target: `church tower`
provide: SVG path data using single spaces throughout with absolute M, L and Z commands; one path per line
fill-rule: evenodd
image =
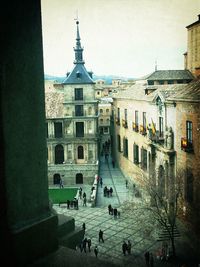
M 71 72 L 66 74 L 68 75 L 61 84 L 55 84 L 54 87 L 59 100 L 55 100 L 57 96 L 53 97 L 52 98 L 56 104 L 55 109 L 58 109 L 58 103 L 60 100 L 60 110 L 52 117 L 48 112 L 48 106 L 47 109 L 48 136 L 48 148 L 49 182 L 50 185 L 59 183 L 60 178 L 63 180 L 64 185 L 71 186 L 85 184 L 92 184 L 94 180 L 95 176 L 98 172 L 98 129 L 97 125 L 98 117 L 98 103 L 95 97 L 95 83 L 92 78 L 92 73 L 87 71 L 85 67 L 85 63 L 83 59 L 83 49 L 81 46 L 81 40 L 79 30 L 79 22 L 77 19 L 76 24 L 77 31 L 76 34 L 76 44 L 74 48 L 75 55 L 74 66 Z M 49 101 L 47 105 L 54 102 L 53 101 Z

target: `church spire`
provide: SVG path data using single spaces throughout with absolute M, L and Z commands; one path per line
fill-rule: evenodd
M 76 21 L 77 27 L 77 32 L 76 43 L 76 47 L 74 47 L 75 55 L 74 65 L 75 64 L 83 64 L 85 63 L 83 59 L 82 52 L 83 52 L 83 48 L 81 46 L 79 30 L 79 22 L 78 20 Z

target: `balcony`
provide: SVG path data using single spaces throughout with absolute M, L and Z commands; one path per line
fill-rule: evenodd
M 181 138 L 181 150 L 185 151 L 186 152 L 193 152 L 193 143 L 186 138 Z
M 139 130 L 140 134 L 145 135 L 146 135 L 146 128 L 142 125 L 140 125 Z
M 116 118 L 115 121 L 117 125 L 120 125 L 120 118 Z
M 134 121 L 132 124 L 132 127 L 133 131 L 138 132 L 139 128 L 138 130 L 138 123 L 137 125 Z
M 127 121 L 123 119 L 122 121 L 122 125 L 124 128 L 128 128 L 128 122 Z

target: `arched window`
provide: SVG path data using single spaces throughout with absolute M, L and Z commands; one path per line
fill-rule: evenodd
M 78 146 L 78 159 L 84 159 L 84 151 L 83 146 Z
M 83 174 L 81 173 L 77 173 L 76 176 L 76 184 L 83 184 Z
M 55 150 L 55 164 L 63 164 L 64 160 L 64 149 L 62 145 L 56 145 Z
M 61 180 L 60 175 L 61 174 L 56 173 L 55 175 L 54 173 L 53 180 L 53 184 L 55 185 L 60 184 L 60 178 Z

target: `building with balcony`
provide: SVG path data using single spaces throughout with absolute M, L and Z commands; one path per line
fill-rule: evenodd
M 187 41 L 187 51 L 184 55 L 185 63 L 185 69 L 190 70 L 196 77 L 200 76 L 200 15 L 198 15 L 198 20 L 195 22 L 191 24 L 186 27 L 187 29 L 188 36 Z
M 183 86 L 181 90 L 173 95 L 167 100 L 176 102 L 176 141 L 175 139 L 176 146 L 175 148 L 177 156 L 177 171 L 182 169 L 182 173 L 178 173 L 178 178 L 180 181 L 182 187 L 182 191 L 180 195 L 180 211 L 186 220 L 191 223 L 200 235 L 199 227 L 200 221 L 200 179 L 199 181 L 200 173 L 200 104 L 200 80 L 196 80 L 185 86 Z
M 97 126 L 98 118 L 98 102 L 95 96 L 95 84 L 92 78 L 92 73 L 86 70 L 82 54 L 83 50 L 81 46 L 79 30 L 79 23 L 77 20 L 76 24 L 77 28 L 76 45 L 74 49 L 75 55 L 74 67 L 62 83 L 56 83 L 51 90 L 46 91 L 46 117 L 47 135 L 48 157 L 48 173 L 49 185 L 54 185 L 59 184 L 61 178 L 64 185 L 88 184 L 92 183 L 94 178 L 98 171 L 98 130 Z
M 111 108 L 112 98 L 103 98 L 99 101 L 98 108 L 99 117 L 98 120 L 98 130 L 100 135 L 101 147 L 106 141 L 107 143 L 110 139 L 111 138 L 110 133 L 111 114 L 112 110 Z
M 113 97 L 114 120 L 113 131 L 112 131 L 114 147 L 113 155 L 121 170 L 135 183 L 145 187 L 149 183 L 154 184 L 158 189 L 164 199 L 169 202 L 176 188 L 177 183 L 181 184 L 180 213 L 184 213 L 185 219 L 191 219 L 193 226 L 198 226 L 200 215 L 197 211 L 199 211 L 200 200 L 199 196 L 200 186 L 199 180 L 200 170 L 199 164 L 200 160 L 200 80 L 195 80 L 188 84 L 164 85 L 156 85 L 148 87 L 138 84 L 134 85 L 124 94 L 120 92 Z

